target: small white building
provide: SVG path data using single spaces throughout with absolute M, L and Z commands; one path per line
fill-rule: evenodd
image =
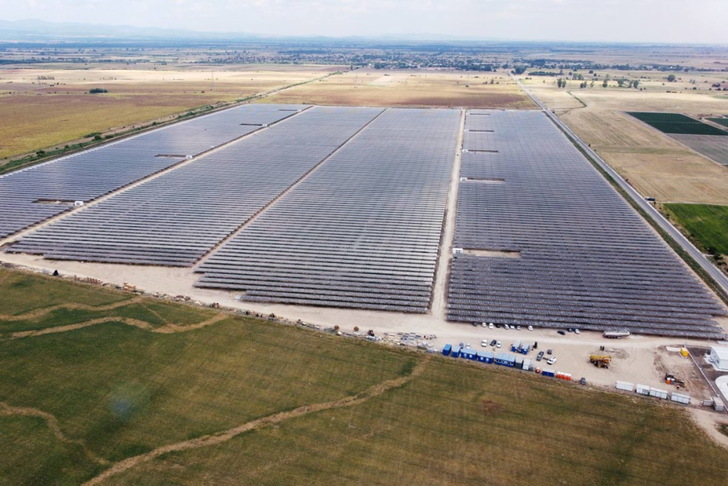
M 708 359 L 716 368 L 722 371 L 728 371 L 728 347 L 716 346 L 711 346 L 711 351 Z

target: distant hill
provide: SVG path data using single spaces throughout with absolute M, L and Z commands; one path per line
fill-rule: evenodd
M 380 36 L 354 36 L 339 38 L 320 36 L 271 36 L 239 32 L 203 32 L 186 29 L 178 29 L 78 23 L 59 23 L 36 20 L 6 21 L 0 19 L 0 43 L 94 43 L 174 41 L 202 42 L 207 41 L 267 41 L 276 40 L 287 41 L 300 40 L 318 42 L 341 40 L 352 42 L 380 43 L 401 42 L 410 43 L 429 42 L 444 43 L 474 40 L 453 36 L 434 34 L 417 34 L 405 33 Z
M 90 41 L 104 42 L 115 41 L 176 40 L 196 40 L 251 39 L 260 37 L 252 34 L 238 33 L 219 33 L 201 32 L 185 29 L 175 29 L 109 25 L 101 25 L 81 23 L 56 23 L 37 20 L 8 21 L 0 20 L 0 42 L 67 42 Z

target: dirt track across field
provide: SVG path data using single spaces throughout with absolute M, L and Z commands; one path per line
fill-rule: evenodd
M 59 441 L 80 446 L 84 452 L 92 461 L 102 465 L 107 465 L 111 463 L 105 459 L 98 456 L 88 449 L 83 441 L 66 437 L 62 430 L 56 417 L 51 414 L 34 408 L 26 407 L 14 407 L 4 402 L 0 402 L 0 415 L 9 416 L 16 416 L 35 417 L 43 419 L 47 424 L 51 432 Z
M 157 448 L 147 453 L 129 458 L 115 464 L 98 476 L 83 484 L 90 486 L 98 484 L 112 476 L 169 453 L 217 445 L 228 441 L 241 434 L 310 414 L 332 409 L 358 405 L 370 399 L 381 395 L 390 390 L 400 387 L 421 374 L 426 366 L 428 360 L 421 360 L 413 369 L 411 373 L 405 376 L 382 382 L 356 395 L 334 401 L 305 405 L 289 411 L 278 413 L 257 419 L 224 431 Z
M 73 331 L 96 325 L 112 322 L 120 322 L 141 329 L 157 333 L 166 334 L 191 331 L 212 325 L 229 317 L 224 314 L 220 314 L 201 322 L 190 325 L 183 325 L 168 323 L 160 327 L 154 327 L 144 321 L 136 319 L 124 317 L 104 317 L 70 325 L 53 327 L 37 330 L 23 331 L 11 333 L 10 336 L 15 339 L 25 338 Z

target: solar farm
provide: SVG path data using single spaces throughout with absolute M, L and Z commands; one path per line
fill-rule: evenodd
M 12 216 L 3 221 L 0 237 L 16 236 L 4 251 L 42 256 L 47 259 L 146 266 L 187 267 L 198 273 L 196 287 L 234 292 L 243 301 L 428 314 L 432 309 L 437 275 L 447 275 L 447 320 L 454 322 L 487 322 L 555 328 L 576 327 L 587 330 L 627 329 L 642 334 L 718 338 L 725 334 L 714 319 L 727 313 L 720 303 L 666 244 L 541 112 L 529 111 L 338 107 L 263 104 L 240 106 L 0 177 L 1 209 Z M 454 237 L 445 236 L 449 192 L 457 189 Z M 453 252 L 447 266 L 438 266 L 439 256 Z M 456 186 L 450 183 L 458 163 L 460 167 Z

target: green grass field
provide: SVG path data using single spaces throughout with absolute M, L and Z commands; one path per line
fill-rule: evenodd
M 728 206 L 720 206 L 696 204 L 665 204 L 668 210 L 674 215 L 677 220 L 703 248 L 708 251 L 714 250 L 723 255 L 728 255 Z
M 0 457 L 0 483 L 7 484 L 144 484 L 464 484 L 688 484 L 725 482 L 728 450 L 714 445 L 690 422 L 682 409 L 634 396 L 617 395 L 491 365 L 483 365 L 347 339 L 282 324 L 156 301 L 42 276 L 0 269 Z M 81 325 L 99 319 L 107 321 L 74 329 L 58 326 Z M 36 329 L 38 335 L 16 334 L 20 329 Z M 35 325 L 25 322 L 24 313 L 32 314 Z
M 664 133 L 706 135 L 728 135 L 728 132 L 722 130 L 689 117 L 681 114 L 671 113 L 635 112 L 627 112 L 632 116 L 650 125 Z

